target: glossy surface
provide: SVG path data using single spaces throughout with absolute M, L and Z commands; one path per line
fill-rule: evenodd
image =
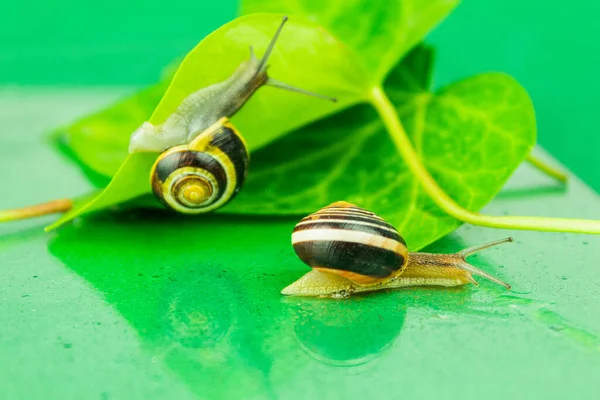
M 106 214 L 75 224 L 50 235 L 40 230 L 52 217 L 0 226 L 0 263 L 3 273 L 0 300 L 0 390 L 7 399 L 98 399 L 327 398 L 458 398 L 465 399 L 548 398 L 597 398 L 600 394 L 600 322 L 598 305 L 600 236 L 503 231 L 465 226 L 427 250 L 451 251 L 511 234 L 516 241 L 470 258 L 470 262 L 514 284 L 510 293 L 489 282 L 453 290 L 415 289 L 361 296 L 345 301 L 282 298 L 278 291 L 307 271 L 290 246 L 290 232 L 299 219 L 256 219 L 206 215 L 197 223 L 187 223 L 185 217 L 140 213 Z M 0 92 L 1 144 L 0 170 L 5 171 L 0 208 L 16 206 L 31 199 L 43 200 L 87 191 L 85 180 L 40 140 L 41 132 L 122 95 L 123 91 L 95 90 L 47 91 L 7 90 Z M 530 168 L 523 168 L 486 211 L 495 214 L 522 214 L 600 218 L 600 198 L 575 178 L 565 191 Z

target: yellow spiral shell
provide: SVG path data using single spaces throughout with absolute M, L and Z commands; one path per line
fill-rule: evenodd
M 166 207 L 178 212 L 188 214 L 198 214 L 212 211 L 222 206 L 232 199 L 240 190 L 247 176 L 249 157 L 245 144 L 242 138 L 227 118 L 222 118 L 195 138 L 190 144 L 170 148 L 159 156 L 151 171 L 151 183 L 154 194 Z

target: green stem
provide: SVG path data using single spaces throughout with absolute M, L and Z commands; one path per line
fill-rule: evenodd
M 526 159 L 529 163 L 538 169 L 542 172 L 559 181 L 563 183 L 567 183 L 568 177 L 565 173 L 554 167 L 541 160 L 530 153 Z
M 475 213 L 465 209 L 459 205 L 443 191 L 421 162 L 397 115 L 395 108 L 380 86 L 374 87 L 371 92 L 371 102 L 382 119 L 399 153 L 403 158 L 408 167 L 429 197 L 446 213 L 461 221 L 475 225 L 495 228 L 579 233 L 600 234 L 600 221 L 579 219 L 520 216 L 492 216 Z
M 69 199 L 60 199 L 37 205 L 15 209 L 7 210 L 0 210 L 0 222 L 6 222 L 50 214 L 69 211 L 73 205 L 73 201 Z

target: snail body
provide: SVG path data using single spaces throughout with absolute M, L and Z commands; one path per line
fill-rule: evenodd
M 223 81 L 198 90 L 187 96 L 165 122 L 155 126 L 149 122 L 145 122 L 131 135 L 129 149 L 130 153 L 143 151 L 160 152 L 171 147 L 188 143 L 205 130 L 223 117 L 232 117 L 261 86 L 274 82 L 267 74 L 267 62 L 274 45 L 287 18 L 285 17 L 273 38 L 263 58 L 259 60 L 251 49 L 249 59 L 241 63 L 229 78 Z
M 405 241 L 394 227 L 373 213 L 346 202 L 336 202 L 302 219 L 294 228 L 292 235 L 292 245 L 299 258 L 313 269 L 297 281 L 282 290 L 282 294 L 287 295 L 344 298 L 356 293 L 415 286 L 441 286 L 448 287 L 464 285 L 470 283 L 478 284 L 471 275 L 477 275 L 499 284 L 509 289 L 509 285 L 468 263 L 466 257 L 481 250 L 513 240 L 509 238 L 465 249 L 455 254 L 437 254 L 417 252 L 409 252 Z
M 241 189 L 248 171 L 249 153 L 242 137 L 229 120 L 251 97 L 260 87 L 267 85 L 335 101 L 331 98 L 297 88 L 275 80 L 267 75 L 267 62 L 277 39 L 287 19 L 285 16 L 261 59 L 257 59 L 250 47 L 250 58 L 242 63 L 228 79 L 201 89 L 187 96 L 163 124 L 155 126 L 149 122 L 145 122 L 131 135 L 128 152 L 162 152 L 153 165 L 150 176 L 152 190 L 156 197 L 169 209 L 186 214 L 198 214 L 213 211 L 230 201 Z
M 253 66 L 246 66 L 256 58 L 252 57 L 250 62 L 246 61 L 225 81 L 201 89 L 187 96 L 165 122 L 156 126 L 146 120 L 130 137 L 129 152 L 160 152 L 172 147 L 188 143 L 205 130 L 224 116 L 229 117 L 235 114 L 250 97 L 258 87 L 265 84 L 261 81 L 266 74 L 253 75 Z

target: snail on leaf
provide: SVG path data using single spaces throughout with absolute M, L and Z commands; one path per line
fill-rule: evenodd
M 242 63 L 227 80 L 201 89 L 187 96 L 165 122 L 157 126 L 145 121 L 130 137 L 129 152 L 162 152 L 153 165 L 150 176 L 153 193 L 168 208 L 184 214 L 198 214 L 213 211 L 230 201 L 241 189 L 248 172 L 249 154 L 243 138 L 229 120 L 261 86 L 267 85 L 334 101 L 335 99 L 294 87 L 275 80 L 267 75 L 268 59 L 288 17 L 284 16 L 262 58 L 258 60 L 250 46 L 250 58 Z
M 284 16 L 261 59 L 257 58 L 250 46 L 250 57 L 245 61 L 225 80 L 200 89 L 185 97 L 174 112 L 162 123 L 156 126 L 149 122 L 145 122 L 131 134 L 128 153 L 149 152 L 160 153 L 150 170 L 150 185 L 155 196 L 169 209 L 186 214 L 199 214 L 213 211 L 229 202 L 240 190 L 248 174 L 249 153 L 244 139 L 229 120 L 251 97 L 259 88 L 266 85 L 332 101 L 336 99 L 295 87 L 271 78 L 267 73 L 269 57 L 288 18 Z M 73 200 L 61 199 L 42 204 L 10 210 L 0 211 L 0 222 L 34 217 L 59 212 L 67 212 L 73 208 Z

